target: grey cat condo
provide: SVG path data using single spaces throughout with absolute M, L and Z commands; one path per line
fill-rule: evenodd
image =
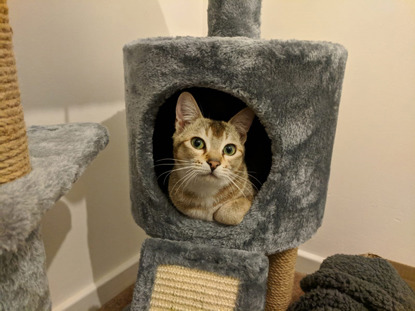
M 134 41 L 124 46 L 124 57 L 127 123 L 129 138 L 132 213 L 136 222 L 151 236 L 142 246 L 139 273 L 130 310 L 279 310 L 288 307 L 287 290 L 292 279 L 297 247 L 311 237 L 322 223 L 342 84 L 347 56 L 347 52 L 341 45 L 325 42 L 260 40 L 260 16 L 261 0 L 210 0 L 208 11 L 209 37 L 150 38 Z M 249 132 L 246 147 L 246 162 L 258 191 L 250 211 L 238 226 L 230 226 L 189 218 L 181 214 L 169 200 L 165 175 L 172 166 L 157 165 L 172 157 L 172 135 L 174 131 L 175 107 L 178 96 L 183 90 L 192 93 L 206 117 L 226 121 L 239 110 L 247 106 L 255 112 L 256 118 Z M 289 269 L 281 272 L 288 263 Z

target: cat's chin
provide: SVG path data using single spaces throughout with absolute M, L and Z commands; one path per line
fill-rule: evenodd
M 204 177 L 202 182 L 200 183 L 203 184 L 207 187 L 212 188 L 219 190 L 229 185 L 230 182 L 226 179 L 220 176 L 213 175 L 209 175 Z
M 211 173 L 207 173 L 203 175 L 202 176 L 202 177 L 208 179 L 206 180 L 211 180 L 215 182 L 219 182 L 223 180 L 223 176 L 221 176 L 221 174 L 213 172 Z
M 210 173 L 201 175 L 200 174 L 195 178 L 193 182 L 188 185 L 187 188 L 189 191 L 194 193 L 202 197 L 207 197 L 211 198 L 217 194 L 220 189 L 226 186 L 226 182 L 221 178 Z
M 208 173 L 204 175 L 204 177 L 209 178 L 218 179 L 219 177 L 213 173 Z
M 213 173 L 205 173 L 207 174 L 199 175 L 200 180 L 211 183 L 219 184 L 218 185 L 222 183 L 222 179 L 221 177 Z

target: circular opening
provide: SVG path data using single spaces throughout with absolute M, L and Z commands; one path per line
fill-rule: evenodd
M 178 91 L 165 101 L 161 106 L 156 117 L 153 136 L 153 155 L 156 175 L 158 183 L 163 192 L 168 196 L 168 176 L 170 171 L 173 167 L 173 142 L 172 137 L 175 130 L 175 110 L 178 98 L 181 93 L 185 91 L 191 93 L 197 102 L 204 117 L 216 120 L 228 121 L 238 112 L 247 106 L 243 101 L 227 93 L 212 89 L 204 88 L 189 88 Z M 254 186 L 259 190 L 267 178 L 271 168 L 272 155 L 271 150 L 271 142 L 264 128 L 256 116 L 247 135 L 247 140 L 245 144 L 245 161 L 250 175 L 250 179 Z

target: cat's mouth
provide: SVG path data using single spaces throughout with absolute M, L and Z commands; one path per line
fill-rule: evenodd
M 210 172 L 203 175 L 203 177 L 211 179 L 216 179 L 220 178 L 215 174 L 214 170 L 213 172 Z

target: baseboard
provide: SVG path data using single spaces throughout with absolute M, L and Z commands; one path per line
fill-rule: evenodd
M 312 273 L 318 270 L 321 264 L 325 258 L 306 251 L 299 249 L 298 251 L 298 255 L 296 265 L 296 271 L 299 272 L 303 273 L 308 274 Z
M 96 282 L 84 288 L 62 303 L 53 307 L 53 311 L 68 311 L 91 310 L 96 310 L 121 292 L 126 288 L 135 282 L 137 274 L 138 264 L 139 258 L 134 257 L 124 263 Z M 319 267 L 324 258 L 306 251 L 299 249 L 296 266 L 296 271 L 307 274 L 312 273 L 320 268 Z
M 74 295 L 62 303 L 56 306 L 53 306 L 52 311 L 68 311 L 91 310 L 97 310 L 104 304 L 120 293 L 126 288 L 135 282 L 137 276 L 138 264 L 139 258 L 135 257 L 130 259 L 94 283 L 82 289 Z

